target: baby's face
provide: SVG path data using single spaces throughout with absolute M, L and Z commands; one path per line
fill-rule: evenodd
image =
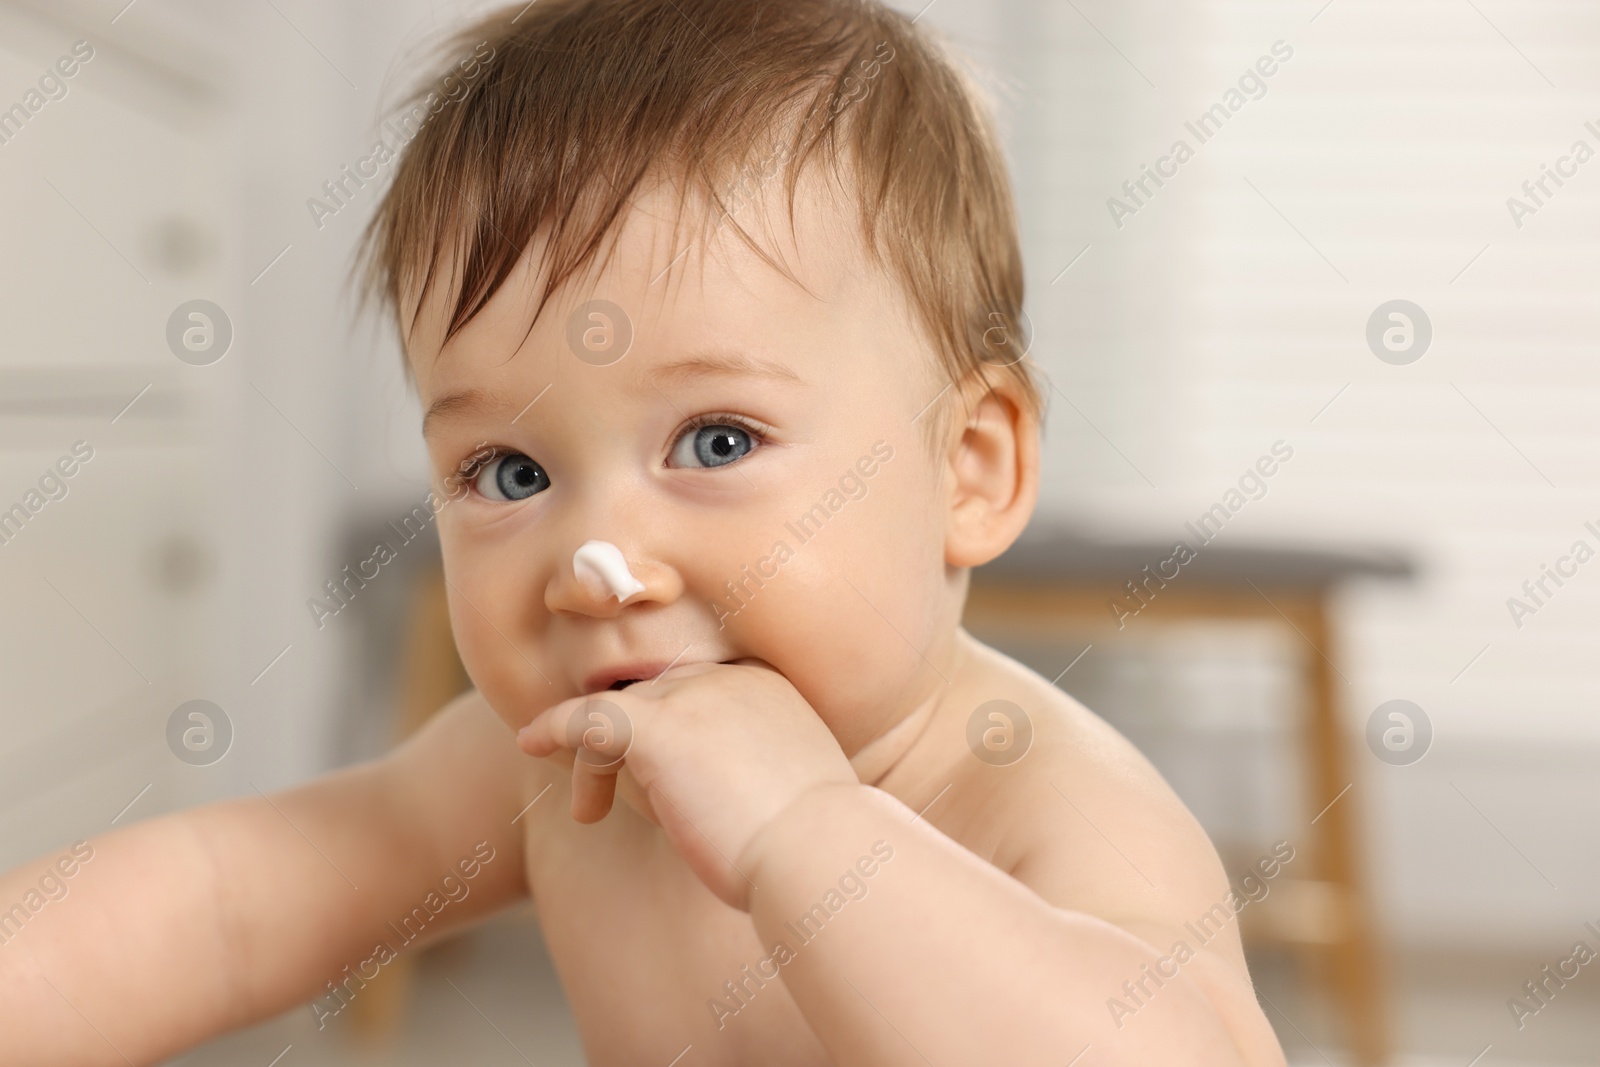
M 766 216 L 752 203 L 738 218 L 811 292 L 804 291 L 757 256 L 727 225 L 708 238 L 688 225 L 672 244 L 675 195 L 662 190 L 640 200 L 603 270 L 559 292 L 532 329 L 530 258 L 441 353 L 444 301 L 424 305 L 409 347 L 424 410 L 434 409 L 424 429 L 437 493 L 456 497 L 438 515 L 452 620 L 462 659 L 479 690 L 514 729 L 559 700 L 653 675 L 670 665 L 760 659 L 788 677 L 851 755 L 935 691 L 954 642 L 960 581 L 945 565 L 948 465 L 928 443 L 929 404 L 948 384 L 893 284 L 866 264 L 852 206 L 827 201 L 806 181 L 796 207 L 794 238 L 781 204 Z M 591 538 L 616 544 L 645 589 L 621 603 L 573 572 L 574 551 Z M 466 464 L 465 491 L 452 488 Z

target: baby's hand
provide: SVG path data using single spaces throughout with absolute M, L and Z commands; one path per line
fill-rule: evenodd
M 565 749 L 574 753 L 572 814 L 580 822 L 596 822 L 611 809 L 618 771 L 625 765 L 645 793 L 657 820 L 676 849 L 707 887 L 731 906 L 747 910 L 751 885 L 740 871 L 740 858 L 762 829 L 794 800 L 814 787 L 829 784 L 858 784 L 858 778 L 831 732 L 797 690 L 780 673 L 753 664 L 698 664 L 670 670 L 653 681 L 565 701 L 546 710 L 519 733 L 519 744 L 526 753 L 540 758 Z

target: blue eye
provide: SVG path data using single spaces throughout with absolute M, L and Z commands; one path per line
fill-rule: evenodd
M 750 433 L 741 427 L 729 424 L 714 423 L 697 427 L 685 432 L 674 444 L 669 460 L 673 467 L 691 467 L 712 468 L 731 464 L 753 450 L 755 443 Z
M 551 485 L 548 475 L 539 464 L 524 454 L 512 452 L 492 459 L 482 465 L 472 480 L 480 493 L 489 499 L 499 501 L 519 501 L 543 491 Z

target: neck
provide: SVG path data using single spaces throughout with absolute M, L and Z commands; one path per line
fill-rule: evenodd
M 953 642 L 946 655 L 942 656 L 940 670 L 949 678 L 935 676 L 930 692 L 908 712 L 863 746 L 849 760 L 862 784 L 880 787 L 891 772 L 911 762 L 908 758 L 927 735 L 930 727 L 946 704 L 951 694 L 957 687 L 953 684 L 966 659 L 958 642 Z

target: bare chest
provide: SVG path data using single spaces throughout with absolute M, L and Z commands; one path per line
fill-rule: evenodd
M 530 879 L 546 943 L 582 1036 L 589 1062 L 597 1067 L 640 1063 L 714 1065 L 770 1064 L 779 1067 L 827 1067 L 832 1063 L 785 987 L 771 947 L 760 944 L 748 915 L 722 903 L 703 887 L 651 825 L 615 811 L 598 825 L 555 825 L 537 850 L 530 850 Z

